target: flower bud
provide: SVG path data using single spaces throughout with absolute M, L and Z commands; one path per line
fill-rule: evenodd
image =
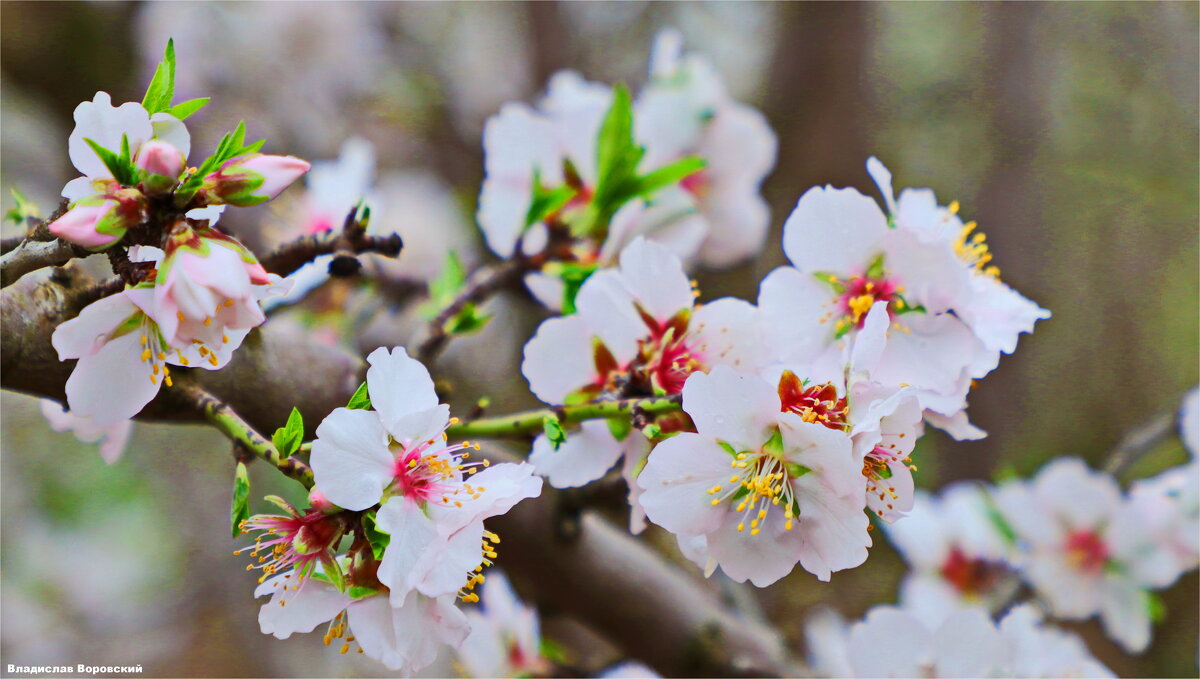
M 109 195 L 98 194 L 76 202 L 69 211 L 47 227 L 51 233 L 62 239 L 91 250 L 102 250 L 119 241 L 128 229 L 144 221 L 146 214 L 143 195 L 135 190 L 123 190 Z
M 310 492 L 308 498 L 311 508 L 325 514 L 331 514 L 343 511 L 342 508 L 338 507 L 328 500 L 328 498 L 317 487 L 313 487 Z
M 208 194 L 210 204 L 224 203 L 241 207 L 253 206 L 271 200 L 310 169 L 310 163 L 291 156 L 250 154 L 229 160 L 217 171 L 204 178 L 204 187 Z
M 154 194 L 166 193 L 175 187 L 185 167 L 186 160 L 183 154 L 171 144 L 160 140 L 152 140 L 142 145 L 134 160 L 135 165 L 144 172 L 144 178 L 141 183 L 143 188 L 147 193 Z

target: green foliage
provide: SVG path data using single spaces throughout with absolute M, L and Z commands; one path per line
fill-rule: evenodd
M 127 135 L 122 135 L 121 153 L 114 152 L 102 146 L 90 138 L 83 138 L 101 160 L 117 182 L 124 186 L 135 186 L 138 182 L 138 173 L 132 162 L 129 144 Z
M 303 418 L 299 410 L 294 406 L 285 425 L 275 431 L 272 437 L 272 442 L 275 447 L 284 458 L 290 457 L 300 446 L 303 440 L 304 430 Z
M 595 263 L 576 263 L 564 262 L 552 267 L 547 267 L 544 271 L 560 278 L 564 285 L 562 307 L 562 315 L 569 315 L 576 312 L 575 300 L 582 285 L 598 267 Z
M 614 438 L 619 441 L 623 441 L 628 437 L 632 430 L 632 421 L 627 417 L 618 417 L 616 418 L 609 418 L 607 422 L 610 432 Z
M 216 151 L 201 164 L 196 172 L 191 175 L 176 191 L 176 203 L 180 205 L 186 205 L 201 187 L 205 178 L 210 174 L 216 171 L 226 162 L 234 158 L 258 152 L 266 140 L 259 140 L 250 144 L 245 144 L 245 122 L 241 121 L 233 132 L 224 135 L 218 145 Z
M 376 523 L 376 516 L 374 511 L 364 514 L 361 521 L 364 531 L 365 536 L 370 544 L 374 555 L 376 559 L 382 559 L 385 550 L 390 542 L 390 535 L 379 529 Z
M 177 104 L 168 109 L 167 113 L 180 120 L 184 120 L 202 108 L 209 103 L 210 99 L 209 97 L 193 99 Z
M 568 652 L 566 647 L 559 643 L 546 637 L 542 637 L 539 644 L 539 654 L 544 658 L 554 663 L 561 665 L 567 664 L 569 657 Z
M 250 485 L 246 465 L 242 462 L 238 462 L 235 473 L 232 495 L 230 514 L 231 522 L 231 532 L 233 537 L 237 537 L 241 531 L 241 524 L 249 517 L 248 500 Z
M 372 407 L 366 382 L 363 382 L 356 390 L 349 400 L 346 406 L 349 409 L 357 409 L 370 410 Z
M 11 188 L 10 192 L 17 204 L 6 213 L 4 219 L 19 225 L 24 225 L 29 218 L 37 217 L 39 213 L 39 209 L 37 205 L 31 202 L 19 191 L 15 188 Z
M 465 285 L 467 278 L 465 269 L 456 253 L 450 250 L 440 273 L 428 284 L 429 300 L 418 309 L 427 320 L 433 320 L 454 302 Z M 452 335 L 468 334 L 482 328 L 491 320 L 492 316 L 481 312 L 477 304 L 467 303 L 455 314 L 445 322 L 444 331 Z
M 543 430 L 553 449 L 557 451 L 566 440 L 566 434 L 559 419 L 556 415 L 548 415 L 543 420 Z
M 148 87 L 141 105 L 151 114 L 169 110 L 174 93 L 176 63 L 173 43 L 173 39 L 168 41 L 165 51 L 163 60 L 159 63 Z
M 577 190 L 569 185 L 565 185 L 552 189 L 546 187 L 542 185 L 540 172 L 535 169 L 533 183 L 533 194 L 525 222 L 525 228 L 542 221 L 555 212 L 561 209 L 573 198 L 577 195 Z

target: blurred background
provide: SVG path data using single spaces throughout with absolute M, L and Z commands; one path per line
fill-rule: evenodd
M 190 120 L 195 160 L 241 119 L 269 151 L 318 160 L 335 158 L 346 137 L 361 136 L 375 144 L 380 173 L 398 177 L 396 221 L 421 215 L 470 260 L 485 257 L 471 219 L 482 173 L 481 126 L 507 100 L 533 101 L 551 73 L 569 67 L 594 80 L 643 85 L 652 38 L 664 26 L 682 30 L 688 49 L 710 57 L 735 96 L 763 110 L 780 139 L 778 163 L 765 185 L 774 230 L 767 249 L 752 265 L 697 275 L 705 297 L 755 297 L 760 278 L 783 262 L 778 231 L 801 192 L 815 184 L 853 185 L 874 196 L 863 163 L 879 155 L 902 186 L 929 186 L 984 229 L 1005 281 L 1055 314 L 971 394 L 971 419 L 991 434 L 981 442 L 957 443 L 934 432 L 921 441 L 919 484 L 933 489 L 953 480 L 1031 474 L 1051 457 L 1076 454 L 1098 465 L 1125 432 L 1177 407 L 1182 394 L 1198 381 L 1198 220 L 1198 3 L 835 4 L 679 3 L 40 3 L 0 3 L 0 73 L 3 207 L 12 207 L 9 188 L 18 188 L 49 213 L 63 184 L 75 176 L 65 150 L 75 105 L 104 89 L 117 101 L 139 100 L 169 36 L 175 39 L 179 66 L 176 101 L 211 95 L 213 103 Z M 382 666 L 330 654 L 312 634 L 278 642 L 258 634 L 251 576 L 228 540 L 229 445 L 208 428 L 138 424 L 124 459 L 108 467 L 92 447 L 50 430 L 34 399 L 6 392 L 2 398 L 2 658 L 5 663 L 141 664 L 151 676 L 354 676 L 378 674 Z M 496 319 L 482 335 L 457 341 L 445 363 L 459 403 L 490 395 L 496 413 L 534 405 L 516 371 L 521 346 L 541 314 L 533 305 L 514 298 L 495 302 Z M 853 619 L 873 604 L 893 601 L 904 565 L 881 539 L 866 564 L 822 584 L 802 571 L 759 593 L 768 614 L 799 649 L 805 610 L 828 602 Z M 1169 610 L 1148 651 L 1136 659 L 1121 654 L 1092 623 L 1074 625 L 1098 657 L 1123 676 L 1196 676 L 1198 582 L 1194 571 L 1163 594 Z M 231 217 L 223 226 L 261 246 L 289 224 L 287 199 Z M 404 322 L 360 327 L 358 348 L 406 342 Z M 1124 476 L 1125 481 L 1185 460 L 1181 447 L 1169 441 Z M 283 485 L 260 465 L 252 465 L 253 496 L 280 491 Z M 548 611 L 548 631 L 579 634 Z

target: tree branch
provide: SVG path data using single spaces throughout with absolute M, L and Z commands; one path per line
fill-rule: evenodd
M 415 357 L 427 366 L 431 365 L 451 337 L 445 326 L 469 304 L 480 304 L 500 290 L 519 281 L 521 276 L 531 267 L 530 260 L 518 256 L 489 266 L 478 269 L 453 301 L 442 310 L 427 326 L 426 337 L 416 350 Z
M 180 398 L 190 403 L 216 428 L 233 441 L 263 460 L 275 467 L 285 475 L 298 481 L 307 488 L 311 488 L 314 482 L 312 469 L 304 462 L 294 457 L 283 457 L 273 444 L 261 435 L 228 405 L 189 381 L 179 385 L 178 393 Z
M 7 287 L 26 274 L 39 269 L 51 266 L 61 266 L 72 259 L 90 256 L 92 252 L 62 240 L 40 241 L 25 239 L 13 249 L 0 256 L 0 287 Z
M 399 256 L 403 246 L 402 238 L 396 233 L 386 236 L 374 236 L 366 234 L 366 221 L 356 220 L 357 210 L 351 210 L 340 232 L 328 231 L 303 237 L 283 245 L 259 260 L 262 266 L 269 272 L 283 276 L 287 276 L 318 256 L 332 254 L 336 256 L 330 267 L 330 274 L 345 275 L 356 272 L 360 266 L 355 256 L 365 252 L 373 252 L 393 258 Z
M 1150 452 L 1163 442 L 1175 435 L 1176 431 L 1175 420 L 1175 413 L 1163 413 L 1124 434 L 1105 462 L 1103 468 L 1107 473 L 1117 476 L 1125 471 L 1140 458 Z
M 554 416 L 564 425 L 578 423 L 586 420 L 619 417 L 629 417 L 636 412 L 655 414 L 680 411 L 683 397 L 677 394 L 672 396 L 636 398 L 592 402 L 578 405 L 558 406 L 458 423 L 448 427 L 447 434 L 452 437 L 511 438 L 523 438 L 542 432 L 545 417 Z

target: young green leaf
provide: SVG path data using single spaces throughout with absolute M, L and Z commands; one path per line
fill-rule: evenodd
M 698 156 L 688 156 L 674 162 L 640 177 L 635 180 L 633 188 L 633 196 L 642 197 L 648 197 L 663 188 L 674 185 L 689 176 L 704 169 L 707 163 L 704 159 Z
M 491 314 L 482 313 L 475 304 L 466 304 L 462 310 L 446 323 L 446 332 L 453 335 L 461 335 L 475 332 L 483 328 L 492 318 Z
M 349 400 L 346 407 L 349 409 L 357 409 L 370 410 L 372 406 L 369 396 L 367 384 L 364 382 L 358 388 Z
M 14 187 L 9 190 L 16 204 L 16 205 L 5 214 L 5 220 L 9 220 L 19 225 L 24 225 L 29 218 L 38 216 L 39 210 L 38 206 L 27 199 L 19 190 Z
M 535 169 L 531 201 L 525 222 L 526 228 L 545 219 L 550 215 L 560 210 L 572 200 L 577 194 L 577 190 L 569 185 L 565 185 L 552 189 L 546 187 L 542 185 L 539 172 Z
M 633 111 L 631 98 L 628 90 L 622 83 L 614 87 L 613 100 L 602 122 L 597 142 L 597 193 L 600 193 L 604 184 L 610 181 L 610 176 L 620 171 L 627 164 L 631 152 L 635 147 L 633 136 Z
M 390 542 L 390 535 L 380 530 L 377 526 L 376 521 L 376 517 L 374 512 L 369 512 L 363 515 L 361 522 L 364 530 L 365 536 L 371 546 L 376 559 L 381 559 L 386 548 Z
M 210 97 L 192 99 L 172 106 L 167 112 L 174 117 L 180 120 L 184 120 L 194 114 L 210 102 Z
M 172 39 L 168 41 L 163 60 L 159 63 L 148 87 L 141 105 L 151 114 L 169 110 L 174 93 L 174 85 L 176 61 Z
M 232 537 L 237 537 L 241 532 L 241 524 L 249 517 L 248 500 L 250 487 L 246 465 L 242 462 L 238 462 L 235 473 L 230 512 Z
M 556 415 L 551 414 L 546 416 L 543 420 L 543 430 L 553 449 L 557 451 L 566 440 L 566 433 L 562 426 L 560 421 Z
M 272 443 L 284 458 L 290 457 L 300 446 L 303 440 L 304 430 L 303 418 L 299 410 L 293 407 L 285 426 L 276 430 L 272 437 Z
M 125 186 L 134 186 L 137 182 L 137 172 L 130 162 L 123 161 L 122 156 L 102 146 L 90 138 L 84 138 L 84 140 L 98 156 L 108 169 L 118 183 Z M 128 146 L 127 138 L 123 138 L 123 146 Z

